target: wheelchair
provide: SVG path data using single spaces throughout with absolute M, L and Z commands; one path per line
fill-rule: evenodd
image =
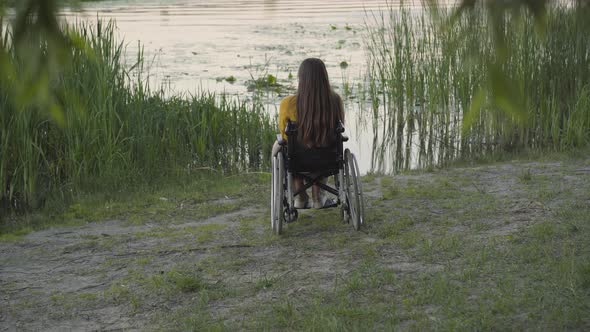
M 335 136 L 336 140 L 332 146 L 324 148 L 306 148 L 297 143 L 297 127 L 296 123 L 288 121 L 285 131 L 288 139 L 284 140 L 281 134 L 277 134 L 277 141 L 280 147 L 279 151 L 272 159 L 271 208 L 271 224 L 273 232 L 278 235 L 282 234 L 284 224 L 296 221 L 298 217 L 298 211 L 294 204 L 295 197 L 314 185 L 318 185 L 324 192 L 335 196 L 335 203 L 327 207 L 340 207 L 340 217 L 344 223 L 351 223 L 355 230 L 359 230 L 364 223 L 364 203 L 358 164 L 354 154 L 347 149 L 343 150 L 343 143 L 347 141 L 342 123 L 337 126 Z M 292 184 L 293 177 L 303 178 L 304 186 L 295 193 Z M 322 178 L 334 177 L 334 187 L 324 183 Z

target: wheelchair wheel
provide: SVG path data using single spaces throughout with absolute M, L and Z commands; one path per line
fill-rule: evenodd
M 271 202 L 271 224 L 274 234 L 280 235 L 282 231 L 282 225 L 285 217 L 284 214 L 284 186 L 285 176 L 284 161 L 282 153 L 281 151 L 272 159 L 272 179 Z
M 272 156 L 271 159 L 271 194 L 270 199 L 271 207 L 270 212 L 271 217 L 270 219 L 271 223 L 271 227 L 274 232 L 277 215 L 276 200 L 277 202 L 276 196 L 278 191 L 277 188 L 278 170 L 277 165 L 278 167 L 278 162 L 276 156 Z
M 271 184 L 270 205 L 270 215 L 271 227 L 274 231 L 274 221 L 276 216 L 275 201 L 275 184 L 276 180 L 275 179 L 277 175 L 276 174 L 275 166 L 276 162 L 276 158 L 275 156 L 271 156 Z
M 358 168 L 354 155 L 347 149 L 345 151 L 345 190 L 347 201 L 349 217 L 355 230 L 359 230 L 364 218 L 362 215 L 364 209 L 364 205 L 362 202 L 362 193 L 360 186 Z
M 347 180 L 349 176 L 348 173 L 348 169 L 346 166 L 346 160 L 345 158 L 344 168 L 341 170 L 342 174 L 342 181 L 338 180 L 338 184 L 344 193 L 344 197 L 341 198 L 340 207 L 340 218 L 342 222 L 346 224 L 350 223 L 349 207 L 347 185 L 348 181 Z
M 343 223 L 347 224 L 350 223 L 350 216 L 348 215 L 347 208 L 347 204 L 343 202 L 342 203 L 340 207 L 340 217 Z
M 354 162 L 355 177 L 354 178 L 357 184 L 359 203 L 359 209 L 360 225 L 364 225 L 365 221 L 364 220 L 364 215 L 365 209 L 364 202 L 364 198 L 362 189 L 362 185 L 360 177 L 360 173 L 357 160 L 354 154 L 351 153 L 352 158 Z

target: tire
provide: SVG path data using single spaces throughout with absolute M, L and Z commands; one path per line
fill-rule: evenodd
M 353 226 L 355 230 L 359 230 L 362 222 L 361 211 L 360 194 L 358 186 L 359 185 L 358 181 L 357 170 L 355 166 L 356 161 L 354 155 L 346 148 L 345 155 L 345 174 L 346 190 L 346 194 L 348 205 L 348 213 Z
M 347 148 L 344 155 L 344 164 L 342 170 L 342 182 L 339 184 L 344 192 L 344 197 L 341 202 L 340 209 L 340 216 L 343 223 L 348 224 L 350 223 L 349 205 L 348 198 L 348 185 L 349 173 L 346 161 L 346 157 L 349 152 Z
M 275 187 L 276 189 L 277 176 L 278 178 L 277 170 L 276 165 L 277 167 L 277 159 L 274 155 L 271 158 L 271 184 L 270 207 L 270 216 L 271 228 L 274 232 L 275 227 L 276 213 L 276 209 L 275 205 L 276 197 L 275 199 L 276 192 Z
M 280 235 L 282 232 L 282 226 L 285 218 L 284 211 L 284 203 L 285 181 L 285 175 L 284 160 L 282 152 L 278 152 L 276 158 L 275 166 L 277 176 L 273 182 L 275 186 L 274 189 L 274 216 L 273 230 L 276 235 Z
M 362 182 L 360 178 L 360 173 L 357 160 L 354 154 L 351 154 L 354 164 L 355 175 L 354 179 L 356 182 L 356 186 L 358 190 L 359 205 L 359 209 L 360 225 L 364 225 L 365 223 L 364 214 L 365 216 L 365 210 L 364 197 L 362 189 Z

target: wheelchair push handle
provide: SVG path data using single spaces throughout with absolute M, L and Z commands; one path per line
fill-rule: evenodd
M 342 142 L 347 142 L 349 138 L 345 135 L 343 134 L 345 130 L 344 126 L 342 122 L 343 121 L 339 121 L 338 125 L 336 129 L 336 132 L 341 135 Z

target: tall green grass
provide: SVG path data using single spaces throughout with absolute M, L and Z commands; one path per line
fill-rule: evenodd
M 377 170 L 389 169 L 392 162 L 394 169 L 441 164 L 456 158 L 470 158 L 505 152 L 515 152 L 527 149 L 544 150 L 561 150 L 587 145 L 590 141 L 590 24 L 588 8 L 579 8 L 556 5 L 548 8 L 544 23 L 540 25 L 526 10 L 511 11 L 498 14 L 479 7 L 465 13 L 450 24 L 443 24 L 451 19 L 452 13 L 441 10 L 435 16 L 425 10 L 415 11 L 394 7 L 381 14 L 369 14 L 367 40 L 368 75 L 366 93 L 371 103 L 376 139 L 373 154 L 373 167 Z
M 10 87 L 5 84 L 0 85 L 0 208 L 3 212 L 41 207 L 48 196 L 76 190 L 117 189 L 138 182 L 148 182 L 168 176 L 187 174 L 201 167 L 213 168 L 225 172 L 235 172 L 266 167 L 275 130 L 274 120 L 264 113 L 261 106 L 207 93 L 167 96 L 160 90 L 153 91 L 146 84 L 142 52 L 137 53 L 137 62 L 129 70 L 123 66 L 124 44 L 115 40 L 113 23 L 100 22 L 95 26 L 79 25 L 70 30 L 83 38 L 85 46 L 71 50 L 71 62 L 51 85 L 63 109 L 63 125 L 57 125 L 46 111 L 33 107 L 23 108 L 12 102 Z M 21 62 L 9 41 L 2 45 L 8 51 L 14 64 Z M 5 41 L 9 40 L 10 32 L 3 31 Z M 17 71 L 27 70 L 22 66 L 17 66 Z

